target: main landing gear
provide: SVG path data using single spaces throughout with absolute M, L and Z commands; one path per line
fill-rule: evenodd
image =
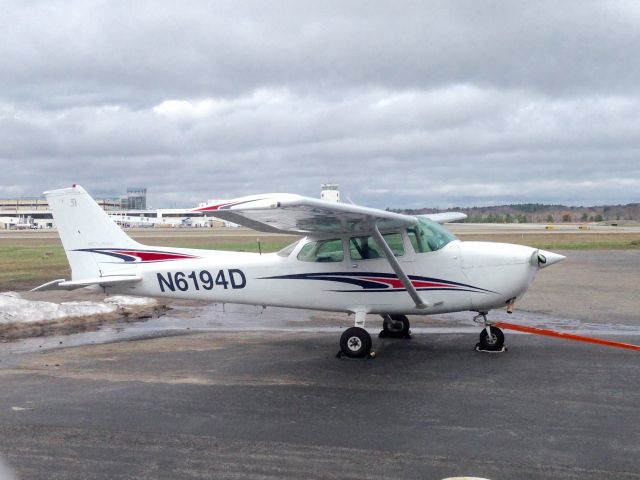
M 383 328 L 379 334 L 379 338 L 392 338 L 409 339 L 411 338 L 410 323 L 408 319 L 405 315 L 392 315 L 386 314 L 382 315 L 383 321 Z
M 487 312 L 480 312 L 473 320 L 477 323 L 483 323 L 484 327 L 479 336 L 479 342 L 476 346 L 476 350 L 493 352 L 500 351 L 504 351 L 504 334 L 501 329 L 491 324 L 487 319 Z
M 372 340 L 370 335 L 364 328 L 366 312 L 356 311 L 355 326 L 347 329 L 343 333 L 340 340 L 340 351 L 337 357 L 360 358 L 374 357 L 375 353 L 371 352 L 372 344 Z M 382 315 L 383 321 L 383 328 L 379 335 L 380 338 L 396 338 L 407 339 L 411 338 L 410 323 L 407 317 L 403 315 L 392 315 L 387 314 Z
M 374 357 L 375 353 L 371 352 L 372 344 L 371 336 L 364 328 L 366 317 L 366 311 L 358 309 L 355 313 L 355 323 L 354 327 L 349 328 L 343 332 L 340 341 L 340 353 L 339 351 L 337 357 L 359 358 Z
M 364 358 L 371 355 L 372 339 L 368 332 L 363 327 L 354 326 L 344 331 L 340 340 L 340 346 L 341 350 L 339 354 L 343 355 L 350 358 Z

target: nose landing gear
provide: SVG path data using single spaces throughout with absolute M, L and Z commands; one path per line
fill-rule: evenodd
M 501 329 L 497 327 L 493 326 L 488 326 L 481 331 L 479 338 L 479 348 L 483 350 L 489 350 L 494 351 L 503 349 L 504 343 L 504 335 Z
M 491 324 L 487 319 L 487 312 L 479 312 L 479 314 L 472 319 L 477 323 L 483 323 L 484 327 L 479 336 L 479 342 L 476 346 L 476 350 L 480 351 L 495 352 L 505 351 L 504 342 L 504 334 L 501 329 Z

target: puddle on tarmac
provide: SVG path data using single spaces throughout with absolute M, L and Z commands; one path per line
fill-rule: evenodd
M 273 307 L 264 308 L 253 306 L 226 304 L 203 304 L 192 306 L 178 306 L 162 316 L 144 321 L 103 325 L 94 331 L 55 336 L 29 338 L 0 344 L 0 361 L 5 366 L 12 355 L 81 345 L 107 343 L 118 341 L 210 331 L 260 331 L 327 332 L 339 334 L 344 328 L 352 325 L 353 318 L 343 314 Z M 574 319 L 554 317 L 546 314 L 517 311 L 510 315 L 503 311 L 491 311 L 490 320 L 554 329 L 579 334 L 597 336 L 623 335 L 640 336 L 640 326 L 587 323 Z M 421 318 L 414 316 L 410 317 L 413 333 L 478 333 L 480 326 L 472 322 L 473 312 L 459 312 L 458 313 L 435 315 Z M 381 322 L 376 320 L 368 323 L 370 333 L 377 333 Z M 509 331 L 509 335 L 521 333 Z

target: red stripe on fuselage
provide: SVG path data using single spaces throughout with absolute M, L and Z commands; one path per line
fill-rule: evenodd
M 454 284 L 426 281 L 412 280 L 411 283 L 416 288 L 459 288 L 459 286 Z M 400 289 L 404 288 L 402 281 L 398 279 L 388 278 L 366 277 L 357 277 L 369 281 L 381 283 L 388 285 L 392 288 L 396 289 Z
M 138 258 L 143 262 L 165 261 L 174 260 L 188 259 L 195 258 L 200 258 L 191 255 L 185 254 L 165 252 L 143 251 L 117 250 L 113 250 L 113 252 Z

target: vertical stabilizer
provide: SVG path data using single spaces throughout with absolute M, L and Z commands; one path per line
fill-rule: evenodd
M 107 273 L 112 274 L 115 269 L 122 271 L 122 264 L 105 262 L 105 256 L 95 252 L 101 249 L 122 248 L 138 248 L 142 246 L 123 232 L 120 228 L 81 186 L 74 185 L 74 187 L 44 192 L 52 212 L 66 254 L 72 270 L 72 280 L 76 281 L 85 279 L 101 277 Z

